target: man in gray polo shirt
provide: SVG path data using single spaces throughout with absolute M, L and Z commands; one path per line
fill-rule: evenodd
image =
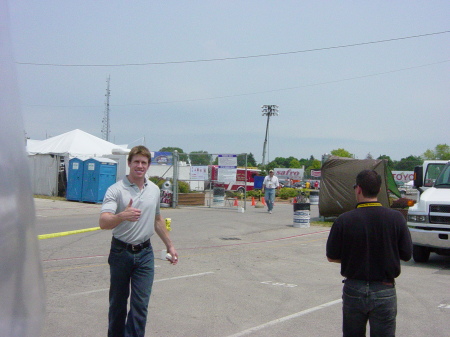
M 125 336 L 144 336 L 149 302 L 154 276 L 154 255 L 150 241 L 150 237 L 156 232 L 166 246 L 167 251 L 171 257 L 170 262 L 175 265 L 178 260 L 178 255 L 169 237 L 164 220 L 160 213 L 160 190 L 155 184 L 144 178 L 151 161 L 151 154 L 145 146 L 137 146 L 131 149 L 128 157 L 129 175 L 111 186 L 106 192 L 103 203 L 99 222 L 101 229 L 111 229 L 113 234 L 110 253 L 108 261 L 110 268 L 111 280 L 109 296 L 109 315 L 108 336 L 120 337 Z M 128 297 L 130 297 L 130 308 L 127 316 L 127 307 Z

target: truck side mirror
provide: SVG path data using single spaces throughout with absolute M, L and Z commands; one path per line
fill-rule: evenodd
M 423 166 L 416 166 L 414 169 L 414 187 L 418 189 L 423 186 Z

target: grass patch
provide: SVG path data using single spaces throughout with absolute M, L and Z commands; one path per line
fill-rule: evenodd
M 39 195 L 34 195 L 34 198 L 44 199 L 55 200 L 62 201 L 66 201 L 66 198 L 64 197 L 53 196 Z
M 317 226 L 328 227 L 332 227 L 333 222 L 327 221 L 313 221 L 312 220 L 311 225 Z

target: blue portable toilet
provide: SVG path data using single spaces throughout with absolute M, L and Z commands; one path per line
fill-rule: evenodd
M 106 158 L 91 158 L 84 161 L 83 183 L 82 190 L 82 196 L 81 201 L 88 202 L 100 203 L 102 202 L 107 189 L 116 182 L 117 168 L 117 164 L 114 160 Z
M 68 175 L 66 197 L 67 200 L 77 201 L 81 201 L 83 181 L 83 173 L 84 169 L 83 160 L 79 158 L 73 158 L 69 160 Z

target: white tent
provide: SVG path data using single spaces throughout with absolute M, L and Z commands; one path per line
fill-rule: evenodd
M 100 157 L 118 152 L 127 152 L 126 146 L 120 146 L 109 142 L 78 129 L 74 130 L 45 140 L 28 140 L 27 145 L 27 149 L 32 179 L 32 189 L 34 194 L 38 194 L 54 196 L 59 195 L 61 196 L 65 194 L 68 170 L 64 169 L 68 167 L 69 159 L 76 157 L 86 159 L 94 157 Z
M 78 129 L 44 140 L 39 141 L 33 140 L 29 140 L 27 143 L 27 151 L 29 155 L 38 154 L 55 154 L 63 156 L 76 157 L 99 157 L 103 155 L 112 154 L 113 149 L 123 149 L 127 146 L 120 146 L 109 142 L 97 137 Z

